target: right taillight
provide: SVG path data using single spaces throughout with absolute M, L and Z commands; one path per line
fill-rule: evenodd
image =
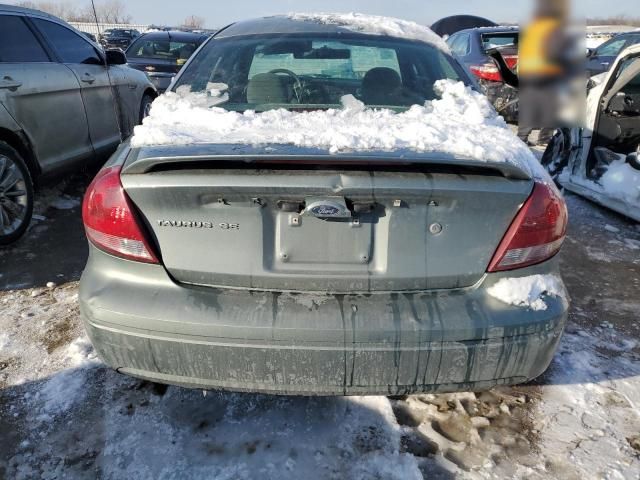
M 568 221 L 568 215 L 566 205 L 560 193 L 553 184 L 542 183 L 536 182 L 532 194 L 521 208 L 508 230 L 496 252 L 488 268 L 489 273 L 516 269 L 537 264 L 549 259 L 558 253 L 565 238 Z
M 137 220 L 129 200 L 122 186 L 120 179 L 120 167 L 115 166 L 106 168 L 100 171 L 88 188 L 84 198 L 82 209 L 84 226 L 88 239 L 97 247 L 113 255 L 135 261 L 150 263 L 158 263 L 158 259 L 151 249 Z

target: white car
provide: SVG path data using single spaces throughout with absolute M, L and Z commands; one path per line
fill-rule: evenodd
M 640 164 L 638 151 L 640 143 L 640 45 L 635 45 L 626 49 L 618 56 L 609 72 L 592 78 L 589 84 L 585 128 L 562 129 L 557 131 L 541 160 L 559 184 L 568 190 L 590 199 L 602 205 L 640 222 Z

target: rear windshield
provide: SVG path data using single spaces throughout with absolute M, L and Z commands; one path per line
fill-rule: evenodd
M 389 39 L 313 37 L 295 35 L 282 37 L 257 36 L 211 40 L 186 68 L 173 89 L 188 88 L 192 92 L 220 91 L 220 84 L 226 89 L 225 103 L 218 105 L 231 110 L 264 110 L 272 108 L 328 108 L 341 105 L 341 97 L 351 94 L 368 105 L 403 109 L 435 98 L 434 82 L 441 79 L 461 80 L 468 84 L 468 79 L 459 65 L 448 55 L 431 45 Z
M 185 63 L 188 58 L 194 53 L 198 46 L 197 42 L 179 42 L 161 39 L 156 40 L 150 39 L 146 39 L 143 37 L 134 42 L 129 48 L 126 53 L 128 58 L 141 58 L 163 60 L 179 63 Z
M 518 46 L 519 38 L 519 32 L 508 32 L 506 33 L 486 33 L 481 36 L 483 47 L 486 50 L 493 48 L 497 48 L 507 46 Z

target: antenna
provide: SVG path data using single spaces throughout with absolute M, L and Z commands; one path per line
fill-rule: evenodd
M 106 70 L 108 81 L 113 102 L 113 107 L 116 118 L 116 123 L 117 123 L 121 141 L 124 141 L 124 136 L 122 127 L 121 123 L 122 119 L 120 108 L 120 104 L 117 100 L 117 90 L 114 88 L 110 73 L 110 68 L 107 61 L 106 48 L 103 56 L 104 62 L 104 66 Z M 96 24 L 96 28 L 98 33 L 98 38 L 101 34 L 101 31 L 97 11 L 94 0 L 90 0 Z

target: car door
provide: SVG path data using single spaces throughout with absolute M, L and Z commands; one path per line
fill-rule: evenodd
M 88 124 L 90 137 L 94 149 L 98 155 L 111 152 L 120 142 L 121 136 L 118 121 L 117 105 L 114 99 L 108 68 L 104 64 L 103 54 L 78 33 L 65 25 L 42 19 L 33 19 L 35 26 L 39 29 L 50 44 L 62 63 L 74 73 L 80 83 Z
M 93 155 L 79 83 L 74 74 L 67 68 L 53 61 L 46 45 L 42 43 L 24 17 L 20 15 L 0 14 L 0 101 L 30 141 L 34 152 L 44 173 Z
M 625 36 L 618 36 L 606 42 L 595 50 L 593 54 L 588 58 L 587 65 L 587 70 L 590 77 L 609 70 L 619 53 L 624 48 L 627 43 L 628 38 Z

